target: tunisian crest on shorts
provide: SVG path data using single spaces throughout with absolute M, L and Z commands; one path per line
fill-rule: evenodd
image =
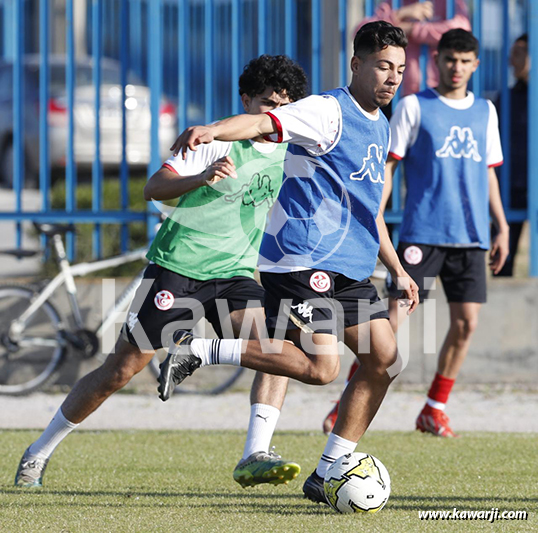
M 329 290 L 331 286 L 331 279 L 329 275 L 325 272 L 321 271 L 317 271 L 312 274 L 309 282 L 310 286 L 314 291 L 319 292 L 325 292 Z
M 449 134 L 445 139 L 443 147 L 436 151 L 436 157 L 445 158 L 451 157 L 459 159 L 463 157 L 468 159 L 471 158 L 477 162 L 483 161 L 479 153 L 477 142 L 474 138 L 471 128 L 467 127 L 461 128 L 458 126 L 452 126 Z
M 154 302 L 156 307 L 160 310 L 165 311 L 169 309 L 173 306 L 175 299 L 171 292 L 166 290 L 162 290 L 155 295 Z
M 423 257 L 423 252 L 419 247 L 412 245 L 413 246 L 408 246 L 405 250 L 403 255 L 406 262 L 411 265 L 417 265 L 422 261 Z

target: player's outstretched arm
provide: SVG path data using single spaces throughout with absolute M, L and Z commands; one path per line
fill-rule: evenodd
M 386 163 L 384 177 L 385 181 L 383 189 L 382 196 L 380 204 L 380 212 L 384 214 L 387 204 L 392 192 L 393 181 L 393 177 L 399 162 L 397 159 L 389 155 Z
M 177 198 L 193 190 L 206 185 L 210 185 L 228 177 L 235 179 L 237 178 L 233 161 L 229 156 L 225 156 L 213 162 L 204 172 L 197 175 L 187 176 L 182 176 L 165 166 L 160 169 L 149 179 L 144 189 L 144 200 L 149 201 L 154 200 L 163 201 Z
M 402 294 L 400 298 L 405 301 L 408 308 L 408 315 L 414 312 L 419 303 L 419 290 L 417 284 L 407 273 L 403 268 L 400 262 L 397 254 L 393 246 L 385 223 L 381 210 L 376 219 L 380 242 L 379 258 L 387 268 L 392 278 L 402 289 Z
M 502 204 L 497 177 L 493 167 L 488 169 L 489 189 L 489 198 L 490 212 L 498 233 L 493 240 L 491 245 L 489 267 L 495 275 L 501 270 L 509 254 L 509 226 L 507 222 Z
M 229 141 L 234 141 L 250 139 L 278 132 L 276 126 L 271 118 L 266 114 L 242 114 L 222 120 L 210 125 L 204 126 L 195 126 L 187 128 L 177 139 L 171 148 L 175 157 L 181 152 L 184 160 L 188 149 L 195 151 L 198 145 L 210 143 L 214 140 Z

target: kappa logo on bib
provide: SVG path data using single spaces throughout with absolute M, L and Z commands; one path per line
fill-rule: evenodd
M 156 294 L 155 299 L 154 297 L 154 302 L 156 306 L 159 310 L 165 311 L 169 309 L 173 306 L 175 299 L 171 292 L 166 290 L 162 290 Z
M 415 246 L 410 246 L 405 249 L 403 256 L 406 262 L 411 265 L 417 265 L 422 261 L 423 257 L 423 252 L 419 247 Z
M 309 282 L 310 286 L 314 291 L 319 292 L 325 292 L 329 290 L 331 286 L 331 279 L 327 272 L 319 271 L 312 274 Z

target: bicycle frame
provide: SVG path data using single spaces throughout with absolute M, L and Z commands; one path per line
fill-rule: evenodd
M 82 329 L 84 325 L 77 297 L 77 290 L 74 278 L 83 276 L 104 269 L 117 266 L 145 258 L 147 248 L 140 249 L 107 259 L 81 263 L 72 266 L 67 259 L 63 242 L 60 235 L 56 234 L 52 238 L 53 244 L 60 267 L 60 273 L 51 280 L 37 296 L 25 312 L 17 319 L 11 323 L 9 334 L 11 339 L 17 342 L 29 319 L 51 296 L 58 288 L 65 284 L 71 310 L 76 326 Z M 98 332 L 101 333 L 107 321 L 105 320 L 99 327 Z M 50 342 L 55 345 L 55 340 Z M 133 282 L 128 287 L 132 287 Z

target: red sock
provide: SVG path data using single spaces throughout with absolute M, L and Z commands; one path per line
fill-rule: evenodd
M 352 364 L 347 378 L 347 382 L 349 382 L 352 377 L 359 367 L 358 361 L 355 359 Z
M 450 393 L 455 381 L 454 379 L 449 379 L 437 373 L 431 385 L 430 389 L 428 393 L 428 398 L 434 401 L 439 403 L 446 404 Z

